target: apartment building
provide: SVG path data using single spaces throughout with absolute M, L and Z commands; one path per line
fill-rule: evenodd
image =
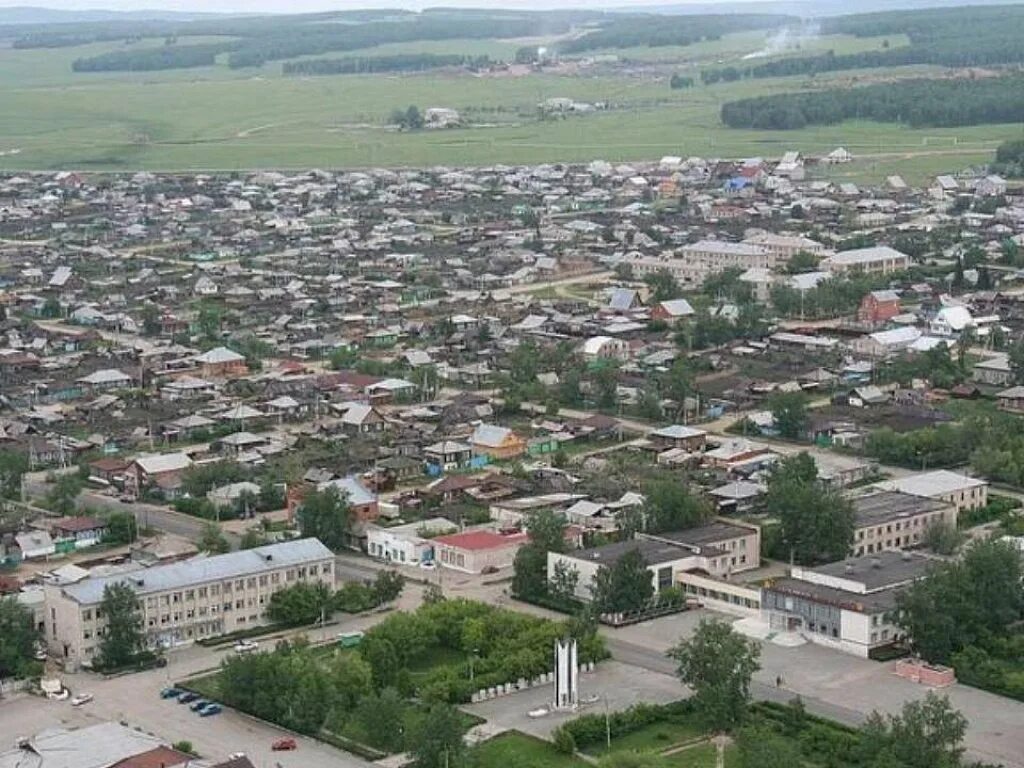
M 921 554 L 889 551 L 870 556 L 854 558 L 814 568 L 793 567 L 789 577 L 768 581 L 761 592 L 762 613 L 773 631 L 799 632 L 809 641 L 868 658 L 877 650 L 891 646 L 902 638 L 902 631 L 898 625 L 897 597 L 900 591 L 926 575 L 931 559 Z
M 563 562 L 579 574 L 576 590 L 576 597 L 589 601 L 591 581 L 602 567 L 612 567 L 623 555 L 638 549 L 646 561 L 656 591 L 680 585 L 682 574 L 696 572 L 713 579 L 726 580 L 734 574 L 757 568 L 760 563 L 760 527 L 731 520 L 718 519 L 702 526 L 686 530 L 659 534 L 638 534 L 634 539 L 566 553 L 548 553 L 547 576 L 551 577 L 558 562 Z
M 823 244 L 809 238 L 797 235 L 788 235 L 766 232 L 743 239 L 744 244 L 760 248 L 768 253 L 773 262 L 772 267 L 783 266 L 794 256 L 799 253 L 806 253 L 822 258 L 829 252 Z
M 50 654 L 63 660 L 70 672 L 93 659 L 106 627 L 101 607 L 105 587 L 114 584 L 125 584 L 132 588 L 138 597 L 144 632 L 149 646 L 166 648 L 190 643 L 197 639 L 221 635 L 265 623 L 265 610 L 274 591 L 303 582 L 322 582 L 332 589 L 335 583 L 334 554 L 317 539 L 309 538 L 213 556 L 202 556 L 179 562 L 101 578 L 88 577 L 73 584 L 46 584 L 45 634 Z
M 922 498 L 937 500 L 953 506 L 958 511 L 980 509 L 988 504 L 988 482 L 983 480 L 947 470 L 937 470 L 895 479 L 882 484 L 883 487 Z
M 823 260 L 821 266 L 835 274 L 844 274 L 852 272 L 857 272 L 865 274 L 888 274 L 908 269 L 911 263 L 910 257 L 888 246 L 876 246 L 839 252 Z
M 858 557 L 887 551 L 902 550 L 919 545 L 925 532 L 933 524 L 944 523 L 955 528 L 957 523 L 957 508 L 938 499 L 926 498 L 896 491 L 880 491 L 852 498 L 855 520 L 853 552 Z
M 731 268 L 738 268 L 745 271 L 754 268 L 771 269 L 779 260 L 767 250 L 757 245 L 714 240 L 702 240 L 696 243 L 681 247 L 676 252 L 657 257 L 642 257 L 631 262 L 635 274 L 641 277 L 664 270 L 668 271 L 680 285 L 700 285 L 709 276 Z

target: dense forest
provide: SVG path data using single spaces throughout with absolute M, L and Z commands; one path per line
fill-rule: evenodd
M 125 71 L 148 71 L 210 66 L 215 63 L 216 56 L 224 50 L 222 44 L 205 44 L 201 45 L 167 45 L 163 47 L 140 48 L 133 50 L 116 51 L 92 57 L 76 59 L 72 64 L 72 71 L 78 72 Z
M 720 117 L 728 127 L 748 129 L 798 129 L 806 126 L 835 124 L 850 119 L 856 119 L 903 123 L 913 127 L 948 127 L 994 123 L 1011 123 L 1024 121 L 1024 76 L 1017 75 L 998 78 L 968 79 L 918 79 L 853 88 L 791 93 L 745 99 L 723 104 Z
M 992 167 L 993 172 L 1013 178 L 1024 178 L 1024 138 L 1005 142 L 997 148 L 995 162 Z
M 455 54 L 400 54 L 388 56 L 364 57 L 357 56 L 331 59 L 317 59 L 286 62 L 282 68 L 285 75 L 314 75 L 363 74 L 393 72 L 415 72 L 447 67 L 465 67 L 473 69 L 481 69 L 494 64 L 488 56 L 467 56 Z
M 777 28 L 798 21 L 792 17 L 770 14 L 643 16 L 623 16 L 607 22 L 599 29 L 577 38 L 560 43 L 559 50 L 564 53 L 577 53 L 605 48 L 650 47 L 677 45 L 685 46 L 704 40 L 718 39 L 728 33 L 752 30 Z
M 1024 63 L 1024 5 L 1001 7 L 974 7 L 852 16 L 826 20 L 823 33 L 865 36 L 908 35 L 910 45 L 893 47 L 885 39 L 882 49 L 838 56 L 832 51 L 812 56 L 785 57 L 744 67 L 727 67 L 702 71 L 701 78 L 706 84 L 740 79 L 811 75 L 825 72 L 912 65 L 929 65 L 964 67 Z

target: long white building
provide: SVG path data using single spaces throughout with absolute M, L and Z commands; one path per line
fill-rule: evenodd
M 101 578 L 88 577 L 73 584 L 46 584 L 45 635 L 50 654 L 63 660 L 68 670 L 74 670 L 94 658 L 106 626 L 101 607 L 105 588 L 113 584 L 127 584 L 138 596 L 145 635 L 150 647 L 170 647 L 259 625 L 266 622 L 265 614 L 271 595 L 282 588 L 305 582 L 321 582 L 333 589 L 335 583 L 334 554 L 317 539 L 308 538 L 213 556 L 202 556 L 179 562 Z

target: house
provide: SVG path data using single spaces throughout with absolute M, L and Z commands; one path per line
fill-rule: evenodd
M 415 565 L 435 561 L 435 548 L 433 537 L 452 533 L 457 530 L 457 526 L 445 518 L 437 517 L 410 523 L 385 528 L 377 525 L 367 526 L 367 552 L 372 557 L 394 564 Z
M 90 547 L 101 543 L 107 529 L 106 521 L 91 517 L 81 516 L 63 517 L 51 525 L 50 532 L 58 552 L 67 552 Z
M 860 556 L 891 550 L 901 550 L 919 546 L 928 528 L 936 524 L 946 524 L 955 529 L 958 511 L 955 506 L 936 499 L 896 491 L 882 490 L 852 498 L 854 514 L 854 531 L 853 554 Z
M 639 294 L 636 290 L 627 288 L 616 288 L 612 290 L 608 305 L 608 309 L 617 312 L 628 312 L 641 306 L 641 302 Z
M 1001 354 L 981 360 L 972 367 L 972 379 L 975 383 L 999 387 L 1007 387 L 1013 380 L 1014 374 L 1009 362 L 1008 355 Z
M 834 274 L 860 273 L 865 274 L 887 274 L 904 271 L 910 267 L 911 257 L 887 246 L 876 246 L 839 252 L 823 259 L 821 266 Z
M 709 468 L 728 470 L 754 460 L 763 460 L 769 457 L 775 458 L 774 452 L 766 445 L 748 440 L 744 438 L 732 438 L 724 441 L 714 449 L 707 451 L 704 455 L 704 461 Z
M 747 514 L 754 510 L 758 502 L 767 491 L 766 487 L 760 484 L 743 480 L 737 480 L 711 490 L 708 495 L 714 500 L 719 514 Z
M 225 347 L 217 347 L 195 357 L 194 360 L 200 367 L 201 376 L 205 377 L 222 378 L 245 375 L 248 371 L 245 361 L 245 357 Z
M 100 722 L 78 728 L 50 727 L 11 746 L 5 744 L 0 752 L 0 765 L 4 768 L 172 768 L 194 764 L 194 756 L 164 745 L 160 738 L 114 722 Z
M 977 182 L 974 189 L 976 195 L 988 197 L 997 197 L 1005 195 L 1007 191 L 1007 181 L 1000 176 L 996 175 L 988 175 Z
M 515 458 L 526 452 L 526 441 L 510 429 L 496 425 L 486 424 L 479 424 L 470 437 L 470 441 L 474 454 L 487 456 L 492 460 L 501 460 Z
M 651 320 L 660 321 L 672 326 L 681 321 L 694 315 L 695 311 L 691 304 L 684 298 L 658 302 L 651 310 Z
M 894 645 L 901 639 L 903 632 L 896 622 L 898 593 L 926 575 L 933 561 L 926 556 L 908 552 L 884 552 L 880 554 L 851 558 L 815 568 L 793 567 L 788 577 L 771 580 L 762 588 L 761 601 L 763 615 L 771 631 L 796 633 L 813 642 L 866 658 Z
M 842 147 L 839 147 L 828 153 L 822 160 L 823 163 L 828 164 L 843 164 L 852 162 L 853 156 L 849 151 Z
M 900 478 L 883 483 L 882 487 L 890 488 L 897 491 L 922 498 L 939 500 L 954 507 L 958 514 L 964 510 L 971 510 L 983 508 L 988 504 L 988 482 L 983 480 L 947 470 L 937 470 Z
M 438 537 L 433 540 L 436 561 L 443 568 L 474 574 L 488 573 L 511 566 L 520 547 L 528 541 L 529 535 L 523 532 L 501 533 L 488 530 L 472 530 Z
M 865 385 L 853 388 L 845 397 L 847 404 L 854 407 L 866 408 L 875 405 L 880 405 L 890 402 L 890 397 L 878 387 L 873 385 Z
M 173 496 L 180 486 L 181 474 L 193 464 L 192 460 L 186 453 L 177 453 L 159 454 L 139 456 L 131 464 L 128 474 L 128 487 L 138 495 L 143 489 L 154 486 Z
M 352 516 L 356 521 L 364 523 L 376 520 L 379 515 L 378 498 L 359 481 L 355 476 L 348 476 L 343 478 L 337 478 L 321 483 L 316 487 L 321 491 L 334 487 L 348 504 Z
M 348 402 L 334 405 L 331 408 L 341 412 L 341 423 L 343 430 L 351 434 L 363 434 L 384 432 L 388 425 L 387 422 L 381 414 L 372 406 L 359 403 Z
M 1024 386 L 1018 385 L 999 392 L 995 395 L 998 408 L 1005 411 L 1017 413 L 1024 413 Z
M 626 360 L 629 356 L 629 344 L 624 340 L 607 336 L 596 336 L 586 340 L 582 347 L 581 351 L 585 359 L 589 361 L 604 360 Z
M 665 449 L 680 449 L 690 452 L 696 452 L 701 451 L 706 447 L 707 433 L 703 430 L 681 425 L 673 425 L 666 427 L 660 428 L 649 433 L 648 437 L 657 447 Z
M 941 175 L 936 177 L 932 185 L 929 187 L 928 192 L 934 199 L 942 201 L 956 196 L 960 191 L 960 184 L 954 177 L 947 175 Z
M 89 462 L 88 466 L 90 479 L 94 478 L 107 483 L 111 483 L 122 478 L 128 470 L 132 462 L 116 457 L 105 457 Z
M 884 323 L 901 313 L 899 293 L 892 290 L 877 290 L 870 292 L 864 296 L 858 309 L 857 316 L 858 321 L 874 325 Z
M 959 336 L 965 329 L 975 326 L 975 321 L 969 309 L 961 305 L 945 306 L 939 310 L 929 324 L 930 332 L 941 337 L 952 337 Z
M 86 391 L 98 391 L 130 387 L 134 378 L 118 369 L 104 369 L 95 371 L 76 380 Z
M 15 534 L 14 539 L 22 560 L 28 560 L 46 558 L 56 553 L 56 546 L 50 534 L 44 531 L 32 531 Z
M 428 465 L 435 467 L 439 471 L 452 471 L 469 467 L 473 456 L 473 446 L 461 441 L 445 440 L 426 446 L 423 450 L 424 458 Z
M 905 352 L 922 337 L 921 331 L 913 326 L 904 326 L 872 333 L 855 339 L 851 344 L 852 349 L 858 354 L 877 360 L 882 360 Z
M 216 393 L 217 385 L 205 379 L 188 375 L 184 375 L 163 384 L 160 389 L 161 398 L 172 401 L 181 400 L 192 400 L 207 397 Z

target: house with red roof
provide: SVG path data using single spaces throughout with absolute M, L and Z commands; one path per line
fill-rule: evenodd
M 473 530 L 439 537 L 433 539 L 435 560 L 442 567 L 467 573 L 479 574 L 511 567 L 519 548 L 528 541 L 529 537 L 525 532 L 504 533 L 487 530 Z

